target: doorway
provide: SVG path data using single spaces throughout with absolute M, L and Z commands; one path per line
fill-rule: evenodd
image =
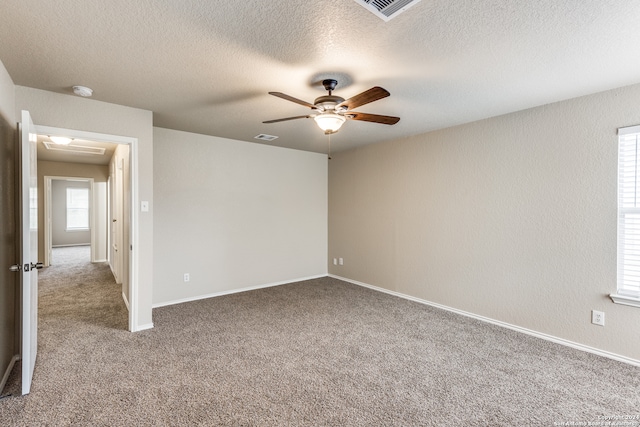
M 110 155 L 110 165 L 105 166 L 104 189 L 105 200 L 112 200 L 110 193 L 115 190 L 116 185 L 110 178 L 111 163 L 117 162 L 122 168 L 122 177 L 118 184 L 120 193 L 122 197 L 122 207 L 119 226 L 123 237 L 119 247 L 119 278 L 122 283 L 122 295 L 129 311 L 128 316 L 129 331 L 136 331 L 137 307 L 137 248 L 135 244 L 138 219 L 137 212 L 132 208 L 137 192 L 137 150 L 138 140 L 135 138 L 44 126 L 35 126 L 37 134 L 45 140 L 52 135 L 64 135 L 73 142 L 69 145 L 83 146 L 86 151 L 91 151 L 92 142 L 98 145 L 110 144 L 115 146 L 114 151 L 119 155 Z M 105 253 L 102 258 L 98 249 L 92 250 L 92 260 L 101 261 L 104 256 L 111 264 L 118 262 L 112 258 L 108 249 L 113 244 L 111 236 L 111 222 L 110 206 L 105 206 L 106 241 L 104 246 L 100 242 L 100 248 L 104 247 Z M 57 172 L 49 173 L 42 171 L 54 182 L 55 177 L 78 179 L 82 175 L 69 177 L 61 168 Z M 69 155 L 66 149 L 56 148 L 55 156 L 65 156 Z M 98 180 L 94 178 L 93 191 L 94 199 L 98 189 Z M 92 247 L 100 240 L 92 230 Z M 65 161 L 58 159 L 58 165 L 46 165 L 53 168 L 61 166 Z M 43 253 L 43 257 L 51 261 L 51 252 Z M 39 173 L 40 182 L 44 187 L 45 183 L 44 176 Z M 51 228 L 51 224 L 42 223 L 43 227 Z M 93 218 L 96 224 L 101 223 L 97 218 Z M 47 252 L 50 246 L 43 243 L 43 247 L 47 245 Z
M 45 266 L 49 266 L 58 262 L 53 255 L 53 248 L 81 246 L 87 246 L 89 251 L 78 250 L 74 252 L 88 257 L 87 262 L 102 262 L 107 261 L 107 232 L 108 228 L 107 219 L 107 186 L 105 182 L 96 182 L 94 178 L 78 177 L 48 176 L 44 175 L 44 256 L 43 261 Z M 74 251 L 65 251 L 70 253 Z

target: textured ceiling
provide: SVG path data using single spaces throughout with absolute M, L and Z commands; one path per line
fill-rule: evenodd
M 156 126 L 255 142 L 254 136 L 263 133 L 280 136 L 267 144 L 320 152 L 327 150 L 327 138 L 310 118 L 265 125 L 264 120 L 308 114 L 307 108 L 266 94 L 275 90 L 310 102 L 324 93 L 314 82 L 335 72 L 341 77 L 335 94 L 347 98 L 378 84 L 391 92 L 391 97 L 360 107 L 358 111 L 402 117 L 396 126 L 350 121 L 331 139 L 333 151 L 412 135 L 625 85 L 640 82 L 640 1 L 618 0 L 484 0 L 423 0 L 387 24 L 352 0 L 269 0 L 222 1 L 212 0 L 65 0 L 44 2 L 40 0 L 4 0 L 0 20 L 0 58 L 16 84 L 69 94 L 73 85 L 85 85 L 94 89 L 94 99 L 153 111 Z

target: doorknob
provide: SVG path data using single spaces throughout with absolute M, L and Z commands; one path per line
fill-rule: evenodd
M 9 270 L 12 272 L 19 272 L 22 268 L 22 266 L 17 264 L 15 265 L 10 266 Z
M 26 272 L 30 271 L 34 269 L 42 269 L 43 267 L 43 263 L 39 262 L 37 263 L 30 263 L 24 264 L 24 271 Z

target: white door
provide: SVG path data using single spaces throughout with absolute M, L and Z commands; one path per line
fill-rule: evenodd
M 119 238 L 120 223 L 119 221 L 120 217 L 118 209 L 119 205 L 118 201 L 119 199 L 119 187 L 120 181 L 117 173 L 116 160 L 112 164 L 109 180 L 110 186 L 110 192 L 109 196 L 110 200 L 110 256 L 109 260 L 111 269 L 117 284 L 121 284 L 120 269 Z
M 37 137 L 34 126 L 28 111 L 22 111 L 20 138 L 21 174 L 21 189 L 20 193 L 21 215 L 22 259 L 21 290 L 22 313 L 21 322 L 22 336 L 21 350 L 22 366 L 22 394 L 28 394 L 30 390 L 35 364 L 37 352 L 37 316 L 38 294 L 38 269 L 43 265 L 38 262 L 38 216 L 37 203 L 38 199 L 37 186 Z

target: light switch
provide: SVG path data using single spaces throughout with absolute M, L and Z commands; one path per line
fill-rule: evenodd
M 149 210 L 149 202 L 147 201 L 141 201 L 141 211 L 144 212 L 148 212 Z

